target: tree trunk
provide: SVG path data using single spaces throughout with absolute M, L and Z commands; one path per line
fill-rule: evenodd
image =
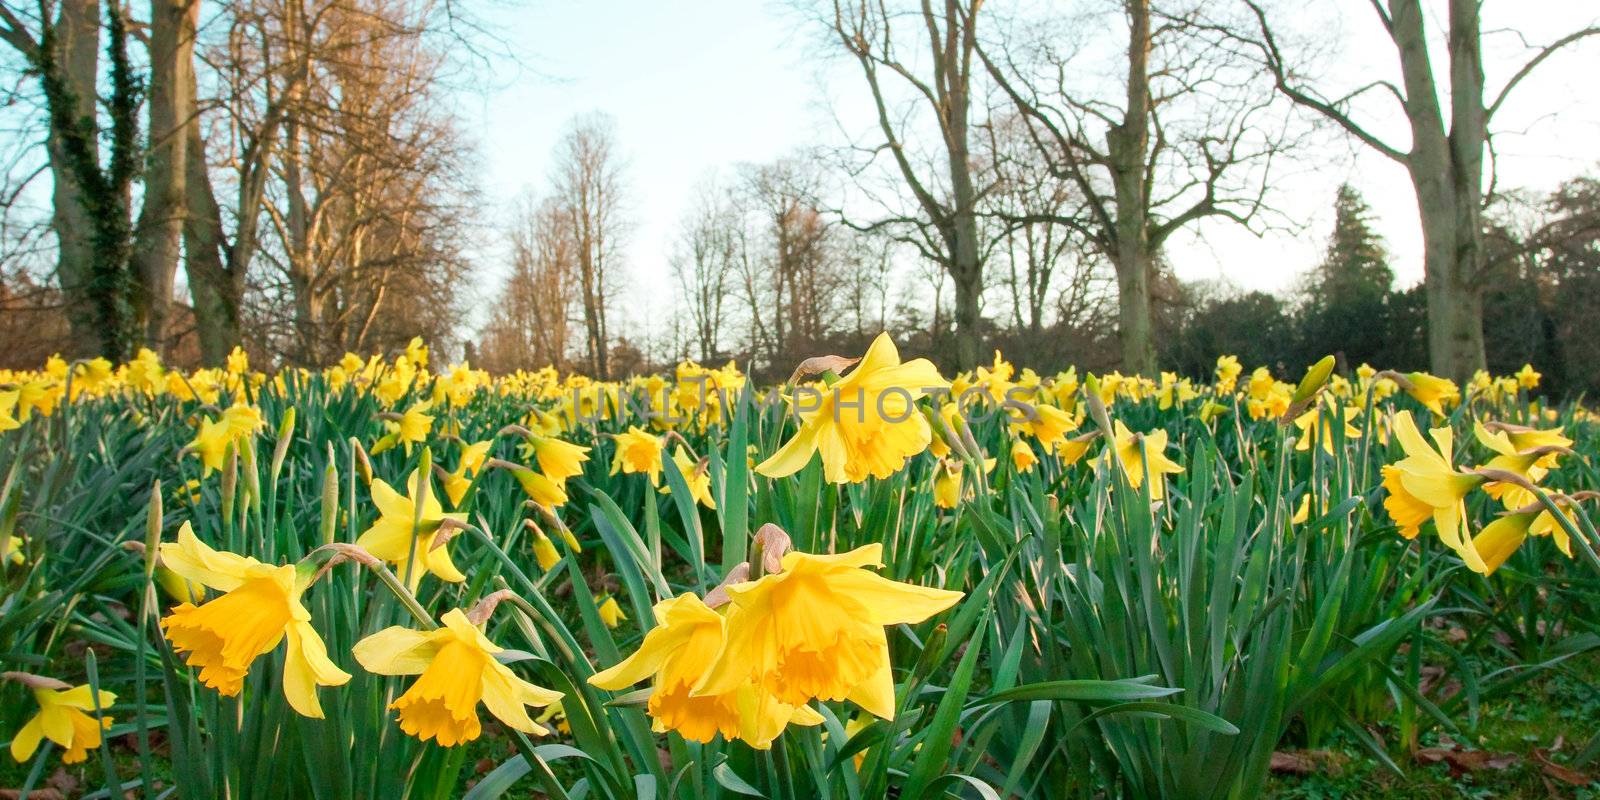
M 1107 133 L 1107 154 L 1112 177 L 1116 212 L 1111 256 L 1118 276 L 1119 332 L 1123 371 L 1154 377 L 1157 367 L 1151 319 L 1150 272 L 1154 261 L 1148 226 L 1149 197 L 1146 177 L 1151 105 L 1148 64 L 1151 41 L 1149 0 L 1128 0 L 1126 4 L 1129 26 L 1127 98 L 1123 121 Z
M 186 147 L 188 212 L 184 221 L 186 268 L 195 317 L 197 335 L 203 361 L 206 365 L 220 366 L 234 347 L 241 344 L 240 313 L 243 297 L 245 269 L 250 257 L 243 232 L 249 223 L 241 219 L 241 233 L 233 248 L 226 247 L 220 212 L 207 172 L 208 167 L 198 126 L 191 126 L 187 132 L 188 142 Z M 241 262 L 235 269 L 230 262 Z M 254 211 L 257 203 L 246 207 Z
M 1119 244 L 1115 265 L 1118 286 L 1119 334 L 1122 369 L 1129 374 L 1153 376 L 1157 373 L 1157 362 L 1154 344 L 1150 291 L 1151 260 L 1139 236 Z
M 151 0 L 149 127 L 149 139 L 142 206 L 138 222 L 133 259 L 141 290 L 137 305 L 145 344 L 160 353 L 165 348 L 166 332 L 186 214 L 186 197 L 188 129 L 197 125 L 193 98 L 193 53 L 198 3 L 194 0 Z
M 68 162 L 58 132 L 52 127 L 46 141 L 53 187 L 53 208 L 52 225 L 58 241 L 57 276 L 62 291 L 72 339 L 72 356 L 85 356 L 98 352 L 101 336 L 93 303 L 88 296 L 94 258 L 91 230 L 93 223 L 84 205 L 83 191 Z M 94 118 L 100 42 L 99 0 L 62 0 L 55 26 L 58 64 L 76 102 L 73 113 L 76 118 Z
M 981 345 L 979 330 L 981 321 L 980 301 L 983 287 L 981 268 L 975 265 L 953 276 L 955 294 L 956 355 L 959 369 L 970 370 L 978 365 Z
M 974 2 L 968 25 L 957 26 L 963 15 L 956 0 L 947 0 L 945 14 L 947 46 L 944 51 L 947 62 L 942 66 L 947 75 L 956 76 L 948 81 L 946 149 L 952 189 L 950 249 L 952 260 L 949 265 L 956 294 L 957 362 L 960 369 L 969 370 L 977 367 L 981 346 L 981 297 L 983 290 L 983 264 L 979 254 L 976 192 L 969 155 L 970 61 L 975 44 L 975 29 L 978 4 Z M 962 43 L 960 50 L 954 46 L 958 28 Z
M 1418 0 L 1391 0 L 1392 24 L 1406 91 L 1406 111 L 1412 134 L 1412 147 L 1405 160 L 1416 193 L 1424 240 L 1424 265 L 1429 324 L 1429 352 L 1432 372 L 1463 382 L 1485 365 L 1481 283 L 1482 261 L 1482 153 L 1486 144 L 1487 114 L 1484 107 L 1478 7 L 1475 0 L 1450 0 L 1449 36 L 1451 123 L 1447 133 L 1423 26 L 1423 14 Z
M 981 347 L 981 301 L 983 289 L 983 265 L 978 252 L 975 194 L 968 169 L 952 167 L 955 188 L 955 206 L 950 236 L 953 259 L 949 266 L 955 293 L 956 355 L 958 369 L 969 370 L 978 366 Z M 965 147 L 953 148 L 951 158 L 965 160 Z

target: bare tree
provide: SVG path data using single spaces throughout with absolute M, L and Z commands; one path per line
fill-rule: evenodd
M 1337 97 L 1303 81 L 1303 68 L 1281 49 L 1275 23 L 1261 2 L 1242 0 L 1254 17 L 1254 27 L 1238 35 L 1253 45 L 1282 95 L 1334 124 L 1367 147 L 1407 168 L 1416 195 L 1423 237 L 1430 361 L 1434 371 L 1463 381 L 1484 365 L 1483 298 L 1486 263 L 1483 241 L 1484 157 L 1491 144 L 1490 125 L 1514 89 L 1555 52 L 1600 32 L 1600 26 L 1590 25 L 1540 47 L 1489 97 L 1481 48 L 1481 0 L 1448 0 L 1445 59 L 1439 64 L 1430 53 L 1423 0 L 1373 0 L 1370 7 L 1398 55 L 1399 79 L 1379 78 Z M 1403 146 L 1382 138 L 1368 121 L 1358 118 L 1355 103 L 1375 92 L 1393 99 L 1409 125 L 1410 143 Z M 1440 103 L 1448 97 L 1448 118 Z
M 851 313 L 850 333 L 871 336 L 888 328 L 891 290 L 893 286 L 895 243 L 892 239 L 843 228 L 833 236 L 834 258 L 840 266 L 841 293 Z
M 312 73 L 313 49 L 309 45 L 321 9 L 300 3 L 236 0 L 225 38 L 205 54 L 217 74 L 218 94 L 203 101 L 215 116 L 209 142 L 200 124 L 188 129 L 186 194 L 188 210 L 184 228 L 186 267 L 202 360 L 219 365 L 232 348 L 241 344 L 247 280 L 261 246 L 261 232 L 267 191 L 291 104 L 302 102 L 305 82 Z M 224 188 L 232 188 L 226 207 L 220 199 L 212 173 L 214 160 Z
M 1031 337 L 1040 337 L 1048 323 L 1046 313 L 1054 308 L 1058 286 L 1057 273 L 1064 268 L 1074 269 L 1065 283 L 1070 290 L 1084 289 L 1091 283 L 1096 263 L 1077 227 L 1060 223 L 1061 219 L 1081 219 L 1088 213 L 1081 194 L 1072 182 L 1056 178 L 1031 139 L 1027 121 L 1018 115 L 996 115 L 985 128 L 986 158 L 994 175 L 993 210 L 988 214 L 998 222 L 996 254 L 1007 268 L 1000 282 L 1007 290 L 1014 329 Z
M 817 162 L 802 155 L 793 155 L 763 164 L 744 166 L 741 193 L 747 217 L 759 244 L 763 279 L 769 290 L 760 304 L 772 326 L 770 363 L 777 364 L 785 355 L 811 351 L 828 333 L 827 315 L 838 281 L 828 245 L 830 227 L 817 203 L 822 179 Z
M 271 64 L 302 62 L 304 75 L 292 68 L 280 80 L 265 113 L 281 113 L 281 137 L 270 160 L 260 210 L 240 208 L 241 215 L 263 214 L 267 231 L 255 253 L 273 267 L 260 286 L 259 309 L 273 342 L 302 363 L 324 363 L 346 350 L 386 349 L 418 334 L 443 340 L 454 329 L 456 291 L 467 266 L 463 251 L 473 200 L 463 160 L 465 150 L 448 111 L 437 102 L 444 54 L 421 36 L 426 8 L 395 0 L 350 0 L 313 7 L 291 0 L 286 7 L 267 6 L 260 68 L 241 74 L 247 85 L 228 91 L 253 96 L 256 76 L 274 74 Z
M 1156 9 L 1149 0 L 1121 0 L 1116 27 L 1121 28 L 1120 82 L 1080 83 L 1086 64 L 1108 56 L 1088 47 L 1060 50 L 1064 23 L 1083 29 L 1084 19 L 1017 19 L 1011 36 L 978 50 L 984 65 L 1027 123 L 1029 135 L 1055 178 L 1070 182 L 1084 199 L 1086 213 L 1022 215 L 1013 222 L 1048 220 L 1072 227 L 1116 267 L 1120 337 L 1123 369 L 1149 375 L 1156 371 L 1151 297 L 1159 251 L 1172 234 L 1203 218 L 1224 218 L 1250 226 L 1263 211 L 1269 166 L 1286 141 L 1273 117 L 1272 92 L 1253 78 L 1254 67 L 1232 50 L 1217 47 L 1199 17 L 1199 7 Z M 1121 85 L 1115 94 L 1103 93 L 1106 85 Z
M 985 190 L 979 183 L 970 157 L 973 92 L 973 60 L 977 45 L 977 25 L 983 0 L 948 0 L 938 5 L 926 0 L 913 10 L 891 7 L 887 0 L 835 0 L 819 17 L 835 43 L 856 60 L 871 95 L 879 134 L 866 150 L 873 158 L 885 153 L 893 160 L 893 169 L 915 200 L 913 210 L 895 211 L 893 201 L 883 203 L 890 215 L 857 228 L 885 231 L 911 245 L 949 274 L 954 287 L 958 366 L 975 367 L 980 349 L 984 243 L 980 242 L 979 205 Z M 934 143 L 923 150 L 914 144 L 925 129 Z
M 722 332 L 724 309 L 736 271 L 740 240 L 740 221 L 730 202 L 727 191 L 711 175 L 697 184 L 689 211 L 682 222 L 677 248 L 671 260 L 689 318 L 690 337 L 702 362 L 709 362 L 722 352 Z
M 565 369 L 569 342 L 569 322 L 576 269 L 576 245 L 565 208 L 552 198 L 540 200 L 527 193 L 518 201 L 509 236 L 510 273 L 494 306 L 493 316 L 484 331 L 483 357 L 486 364 L 500 370 L 539 368 L 547 365 Z
M 605 114 L 593 113 L 573 119 L 557 148 L 553 190 L 566 212 L 576 246 L 576 291 L 584 325 L 587 366 L 598 379 L 610 376 L 608 360 L 611 340 L 607 315 L 620 279 L 622 240 L 626 233 L 623 206 L 622 160 L 617 150 L 614 122 Z

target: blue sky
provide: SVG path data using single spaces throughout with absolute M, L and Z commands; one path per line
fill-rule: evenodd
M 502 71 L 462 101 L 467 129 L 476 132 L 490 225 L 502 218 L 511 200 L 526 187 L 544 187 L 552 148 L 571 116 L 596 110 L 612 114 L 625 156 L 634 225 L 627 256 L 632 296 L 624 300 L 632 325 L 652 327 L 672 312 L 668 257 L 678 221 L 695 182 L 713 169 L 728 173 L 736 162 L 770 160 L 800 147 L 842 142 L 836 113 L 861 123 L 860 111 L 841 101 L 859 91 L 850 64 L 818 62 L 812 36 L 785 7 L 762 0 L 549 0 L 496 9 L 494 27 L 532 69 Z M 1222 277 L 1245 288 L 1283 291 L 1321 255 L 1334 188 L 1343 180 L 1354 182 L 1375 208 L 1402 283 L 1420 280 L 1420 244 L 1411 189 L 1402 167 L 1348 144 L 1336 142 L 1283 172 L 1279 204 L 1299 229 L 1257 237 L 1225 223 L 1205 225 L 1169 243 L 1169 255 L 1184 278 Z M 1501 115 L 1501 185 L 1549 189 L 1562 179 L 1600 165 L 1600 103 L 1595 102 L 1592 67 L 1600 58 L 1600 41 L 1551 61 L 1530 79 Z M 1325 26 L 1328 45 L 1340 53 L 1334 82 L 1359 82 L 1395 73 L 1393 52 L 1364 4 L 1353 3 Z M 1533 42 L 1544 42 L 1600 16 L 1580 2 L 1486 3 L 1485 31 L 1515 25 Z M 1517 42 L 1500 37 L 1485 43 L 1490 85 L 1495 88 L 1525 57 Z M 489 241 L 483 254 L 485 296 L 499 280 L 498 244 Z M 1405 143 L 1399 115 L 1378 115 L 1377 124 Z

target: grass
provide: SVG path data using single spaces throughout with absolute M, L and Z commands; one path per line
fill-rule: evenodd
M 1600 799 L 1600 765 L 1592 761 L 1576 771 L 1593 779 L 1582 786 L 1547 773 L 1534 751 L 1541 750 L 1556 764 L 1567 767 L 1597 732 L 1596 721 L 1600 719 L 1600 656 L 1592 653 L 1574 658 L 1566 669 L 1542 676 L 1482 706 L 1479 734 L 1466 743 L 1432 731 L 1419 741 L 1421 749 L 1453 749 L 1456 745 L 1505 756 L 1493 765 L 1475 769 L 1456 768 L 1447 762 L 1423 763 L 1416 759 L 1398 761 L 1405 774 L 1399 775 L 1366 757 L 1365 752 L 1340 735 L 1326 748 L 1330 762 L 1307 775 L 1275 773 L 1269 783 L 1268 797 L 1278 800 L 1327 800 L 1358 797 L 1379 800 L 1451 800 L 1455 798 L 1570 798 L 1574 800 Z M 1377 726 L 1382 733 L 1393 736 L 1392 724 Z

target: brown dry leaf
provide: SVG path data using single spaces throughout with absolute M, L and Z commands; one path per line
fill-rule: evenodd
M 1444 668 L 1433 665 L 1422 666 L 1419 672 L 1419 682 L 1418 689 L 1422 694 L 1426 695 L 1431 692 L 1437 682 L 1442 678 L 1447 677 Z
M 1293 774 L 1302 775 L 1311 774 L 1314 770 L 1314 765 L 1299 754 L 1281 751 L 1274 751 L 1271 756 L 1269 764 L 1270 771 L 1277 774 Z
M 80 780 L 63 767 L 59 767 L 46 781 L 46 785 L 64 795 L 72 795 L 78 792 L 80 785 Z
M 1325 771 L 1334 764 L 1335 759 L 1332 753 L 1324 750 L 1302 751 L 1274 751 L 1271 757 L 1269 767 L 1273 773 L 1282 774 L 1309 775 Z
M 1420 749 L 1416 755 L 1417 761 L 1427 764 L 1446 763 L 1455 774 L 1478 771 L 1486 769 L 1504 770 L 1518 763 L 1522 759 L 1514 754 L 1440 747 Z
M 807 358 L 798 365 L 789 379 L 789 383 L 797 383 L 801 378 L 832 371 L 836 374 L 841 374 L 843 370 L 858 362 L 861 358 L 850 358 L 834 355 L 826 355 Z
M 1563 765 L 1556 763 L 1549 758 L 1548 750 L 1541 748 L 1534 748 L 1532 752 L 1533 757 L 1540 765 L 1545 775 L 1573 786 L 1585 786 L 1592 782 L 1593 778 L 1587 774 Z
M 52 788 L 36 789 L 28 793 L 29 800 L 65 800 L 65 795 Z M 0 800 L 19 800 L 22 792 L 18 789 L 0 789 Z

